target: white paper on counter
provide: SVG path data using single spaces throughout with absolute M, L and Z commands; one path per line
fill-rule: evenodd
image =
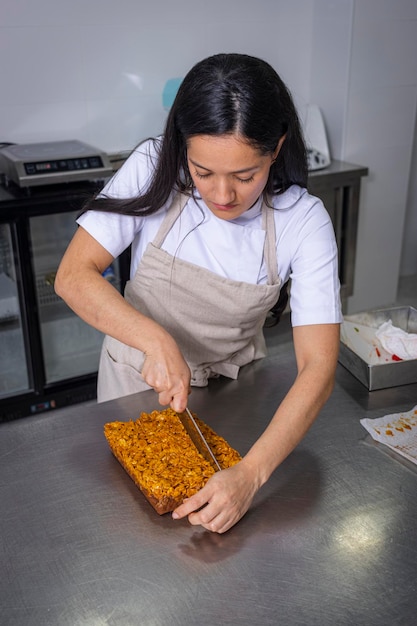
M 406 412 L 388 415 L 380 418 L 371 419 L 365 418 L 359 421 L 362 425 L 375 440 L 387 446 L 417 465 L 417 404 L 414 408 Z

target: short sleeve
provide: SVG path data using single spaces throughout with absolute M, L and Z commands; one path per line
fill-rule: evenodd
M 283 212 L 280 224 L 280 236 L 277 242 L 277 257 L 281 275 L 284 279 L 291 278 L 290 301 L 292 326 L 329 323 L 341 323 L 343 319 L 340 298 L 340 284 L 338 272 L 338 251 L 333 227 L 329 215 L 320 199 L 310 195 L 305 191 L 294 205 Z
M 81 226 L 115 258 L 121 254 L 132 242 L 143 226 L 144 218 L 90 210 L 79 217 L 76 222 Z M 148 140 L 135 149 L 120 169 L 107 184 L 103 189 L 100 195 L 104 195 L 114 198 L 132 198 L 139 195 L 146 187 L 152 175 L 157 157 L 157 149 L 154 140 Z

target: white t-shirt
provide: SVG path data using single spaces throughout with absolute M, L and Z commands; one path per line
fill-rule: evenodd
M 290 305 L 293 326 L 311 324 L 340 323 L 342 319 L 339 290 L 336 241 L 330 218 L 321 201 L 299 186 L 293 185 L 285 193 L 273 197 L 278 271 L 283 284 L 291 277 Z M 261 211 L 262 199 L 237 219 L 228 221 L 216 218 L 200 198 L 190 198 L 180 216 L 165 239 L 162 248 L 174 256 L 205 268 L 223 277 L 255 284 L 266 283 L 267 273 L 263 257 L 265 233 L 261 226 Z M 153 240 L 171 202 L 172 198 L 156 213 L 142 218 L 89 210 L 76 221 L 115 258 L 131 245 L 131 277 L 133 277 L 148 243 Z M 151 174 L 156 154 L 153 142 L 149 140 L 137 148 L 104 189 L 102 193 L 119 198 L 134 198 L 145 188 Z

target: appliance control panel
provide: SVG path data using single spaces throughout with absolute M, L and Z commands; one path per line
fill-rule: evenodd
M 6 180 L 11 180 L 21 187 L 26 187 L 76 181 L 102 179 L 112 176 L 114 172 L 107 154 L 89 145 L 77 140 L 26 144 L 12 144 L 0 150 L 0 170 L 5 176 Z
M 103 162 L 100 156 L 91 156 L 93 157 L 64 159 L 36 162 L 25 162 L 24 166 L 26 174 L 31 175 L 35 175 L 58 172 L 70 172 L 76 170 L 85 170 L 101 168 L 103 167 Z

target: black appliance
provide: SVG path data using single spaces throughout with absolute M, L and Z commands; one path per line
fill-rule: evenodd
M 61 258 L 76 228 L 76 217 L 85 201 L 103 186 L 104 180 L 76 182 L 23 188 L 10 181 L 0 187 L 0 422 L 36 414 L 40 412 L 95 398 L 99 354 L 103 337 L 100 333 L 82 321 L 54 292 L 54 277 Z M 129 253 L 125 252 L 104 274 L 122 292 L 129 273 Z

